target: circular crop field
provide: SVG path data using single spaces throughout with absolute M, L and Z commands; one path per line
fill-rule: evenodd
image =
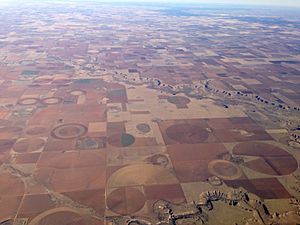
M 110 193 L 107 198 L 107 205 L 110 210 L 118 214 L 123 215 L 130 215 L 142 209 L 144 205 L 146 200 L 144 195 L 140 190 L 133 188 L 126 187 L 122 187 L 115 190 Z
M 27 106 L 31 105 L 35 105 L 35 104 L 39 103 L 40 99 L 36 98 L 22 98 L 24 99 L 20 99 L 17 103 L 20 105 Z
M 144 123 L 141 123 L 136 126 L 137 130 L 138 130 L 143 133 L 149 133 L 151 130 L 150 126 L 148 124 Z
M 62 98 L 56 97 L 47 97 L 49 98 L 45 98 L 41 100 L 41 103 L 45 105 L 55 105 L 60 103 L 64 100 Z
M 118 147 L 126 147 L 131 145 L 135 142 L 135 138 L 131 134 L 125 133 L 120 133 L 122 134 L 117 133 L 108 137 L 108 143 L 113 146 Z
M 167 98 L 168 102 L 176 105 L 188 105 L 186 104 L 190 103 L 190 99 L 186 97 L 182 96 L 171 96 Z
M 70 93 L 71 95 L 76 96 L 85 95 L 86 93 L 86 91 L 82 90 L 72 90 Z
M 58 225 L 89 225 L 88 221 L 89 220 L 78 213 L 73 210 L 72 210 L 65 208 L 57 208 L 55 209 L 48 210 L 35 217 L 29 224 L 30 225 Z
M 223 160 L 212 160 L 208 165 L 209 172 L 216 176 L 222 179 L 227 180 L 234 180 L 239 178 L 242 176 L 242 172 L 240 168 L 233 163 L 229 161 Z
M 88 129 L 84 125 L 78 124 L 72 123 L 74 124 L 67 124 L 61 125 L 53 129 L 51 133 L 53 137 L 60 139 L 72 139 L 80 137 L 86 134 Z
M 34 152 L 34 151 L 38 150 L 44 146 L 46 141 L 41 138 L 27 138 L 22 140 L 15 143 L 15 144 L 13 148 L 15 152 L 22 153 Z

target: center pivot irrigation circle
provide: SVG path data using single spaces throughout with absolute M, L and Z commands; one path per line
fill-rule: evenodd
M 35 105 L 35 104 L 39 103 L 40 99 L 36 98 L 22 98 L 24 99 L 20 99 L 18 102 L 19 105 L 27 106 L 31 105 Z
M 137 130 L 143 133 L 149 133 L 151 130 L 150 126 L 148 124 L 144 123 L 139 123 L 141 124 L 136 125 Z
M 82 215 L 78 212 L 74 210 L 63 207 L 59 208 L 56 208 L 45 211 L 42 213 L 38 215 L 33 219 L 30 221 L 29 225 L 46 225 L 44 224 L 59 225 L 86 225 L 91 224 L 88 222 L 88 218 Z
M 233 163 L 229 161 L 223 160 L 212 160 L 208 165 L 208 170 L 214 175 L 222 179 L 227 180 L 234 180 L 239 178 L 242 176 L 242 172 L 240 168 Z
M 81 124 L 71 123 L 73 124 L 64 124 L 57 127 L 52 130 L 51 134 L 54 138 L 63 139 L 72 139 L 84 136 L 87 132 L 88 128 Z
M 42 148 L 45 144 L 45 140 L 44 140 L 41 138 L 26 138 L 22 140 L 17 142 L 14 146 L 13 148 L 15 152 L 22 153 L 33 152 Z
M 74 96 L 76 96 L 85 95 L 86 93 L 86 91 L 82 90 L 73 90 L 69 92 L 71 93 L 70 94 Z
M 45 98 L 41 100 L 41 103 L 45 105 L 55 105 L 60 103 L 64 100 L 62 98 L 56 97 L 47 97 L 49 98 Z
M 107 198 L 107 205 L 110 210 L 120 215 L 129 215 L 137 212 L 143 208 L 146 200 L 144 194 L 139 190 L 134 188 L 128 187 L 124 187 L 116 189 L 109 194 Z
M 190 103 L 190 99 L 186 97 L 182 96 L 171 96 L 167 98 L 168 102 L 176 105 L 188 105 L 186 104 Z
M 118 147 L 127 147 L 131 145 L 135 142 L 135 137 L 130 134 L 126 133 L 115 133 L 117 134 L 113 134 L 108 137 L 108 143 L 113 146 Z

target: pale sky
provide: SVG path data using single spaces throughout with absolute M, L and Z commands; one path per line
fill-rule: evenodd
M 111 2 L 142 2 L 156 2 L 163 3 L 165 2 L 170 3 L 174 2 L 179 3 L 190 3 L 188 2 L 195 3 L 211 3 L 216 4 L 214 3 L 219 3 L 226 4 L 224 3 L 233 4 L 237 4 L 241 5 L 245 4 L 258 5 L 268 5 L 287 6 L 296 6 L 300 7 L 300 0 L 96 0 L 106 2 L 106 1 Z
M 266 5 L 287 6 L 292 6 L 300 7 L 300 0 L 76 0 L 74 1 L 81 2 L 89 1 L 106 2 L 120 2 L 124 3 L 129 2 L 134 2 L 141 3 L 145 2 L 150 3 L 148 2 L 169 3 L 213 3 L 213 4 L 217 3 L 226 4 L 226 3 L 231 4 L 237 4 L 241 5 L 245 4 L 258 5 Z M 44 0 L 0 0 L 0 5 L 3 4 L 9 4 L 18 2 L 19 3 L 25 3 L 26 1 L 30 1 L 30 2 L 34 1 L 39 2 L 46 1 Z M 68 2 L 69 0 L 56 0 L 52 1 L 46 0 L 48 2 L 57 2 L 55 1 L 64 2 Z
M 208 2 L 225 3 L 243 4 L 248 4 L 265 5 L 275 5 L 292 6 L 299 6 L 300 8 L 300 0 L 213 0 L 209 1 L 205 1 Z M 201 0 L 200 0 L 197 2 L 201 2 Z

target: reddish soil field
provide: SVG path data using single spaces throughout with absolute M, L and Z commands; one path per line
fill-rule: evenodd
M 203 142 L 207 139 L 209 135 L 207 131 L 199 126 L 195 125 L 187 124 L 176 124 L 171 126 L 166 129 L 166 133 L 169 138 L 181 144 L 194 144 Z
M 292 197 L 290 195 L 276 178 L 263 178 L 259 179 L 240 180 L 228 181 L 224 181 L 226 184 L 230 186 L 235 188 L 242 187 L 264 199 L 275 199 L 288 198 Z
M 220 118 L 208 119 L 207 122 L 210 127 L 213 131 L 214 135 L 222 142 L 237 142 L 242 141 L 265 140 L 273 140 L 271 136 L 267 132 L 248 117 L 233 117 L 231 118 Z
M 44 194 L 40 194 L 38 195 L 25 195 L 18 213 L 18 217 L 27 217 L 32 219 L 33 218 L 39 214 L 56 206 L 55 205 L 52 201 L 50 195 Z
M 105 166 L 106 164 L 106 152 L 102 151 L 84 150 L 86 151 L 60 152 L 43 152 L 38 162 L 37 167 L 47 167 L 59 169 L 75 168 L 94 166 Z
M 29 121 L 29 125 L 34 125 L 50 127 L 56 122 L 60 119 L 66 123 L 77 123 L 79 120 L 81 124 L 86 124 L 87 122 L 91 122 L 95 121 L 102 122 L 106 121 L 106 110 L 104 106 L 98 104 L 92 103 L 94 104 L 73 104 L 53 105 L 42 110 L 36 113 Z
M 100 189 L 105 188 L 106 179 L 105 166 L 92 166 L 90 167 L 78 168 L 74 168 L 58 170 L 53 170 L 52 177 L 43 177 L 44 180 L 49 180 L 49 185 L 55 190 L 59 192 L 75 191 L 79 190 Z
M 22 134 L 23 130 L 23 128 L 22 127 L 14 126 L 10 126 L 8 127 L 1 127 L 0 130 L 0 135 L 1 139 L 13 139 L 21 135 L 19 134 Z
M 214 130 L 214 133 L 218 139 L 222 142 L 239 142 L 246 141 L 265 140 L 273 140 L 273 138 L 264 130 L 260 128 L 253 128 L 245 126 L 243 128 L 237 127 L 236 127 L 232 129 L 222 129 Z
M 0 174 L 0 200 L 2 197 L 15 196 L 21 196 L 24 194 L 25 190 L 25 186 L 22 180 L 19 178 L 8 173 L 4 173 Z
M 48 140 L 44 149 L 44 151 L 65 151 L 74 150 L 76 146 L 76 139 L 63 140 L 57 139 L 50 137 Z
M 40 153 L 28 153 L 24 154 L 18 154 L 16 157 L 16 163 L 19 164 L 26 164 L 37 163 L 38 160 L 40 156 Z
M 32 136 L 42 136 L 48 134 L 48 129 L 45 127 L 37 126 L 33 126 L 35 127 L 30 127 L 26 128 L 26 131 L 25 131 L 27 135 Z
M 15 140 L 7 139 L 0 139 L 0 153 L 6 152 L 10 151 L 10 150 L 13 146 L 15 144 Z
M 169 185 L 164 185 L 146 186 L 144 187 L 145 195 L 147 199 L 152 200 L 158 200 L 162 199 L 167 200 L 176 204 L 185 202 L 185 197 L 182 189 L 180 184 L 167 184 Z
M 193 160 L 191 161 L 177 161 L 173 162 L 173 164 L 176 175 L 180 182 L 184 183 L 187 182 L 206 181 L 208 178 L 212 176 L 210 172 L 208 170 L 208 164 L 210 160 Z
M 190 145 L 187 144 L 183 145 L 176 145 L 168 146 L 167 149 L 168 152 L 172 161 L 172 162 L 177 161 L 181 161 L 202 160 L 209 160 L 216 159 L 220 154 L 224 153 L 228 152 L 227 151 L 223 144 L 217 143 L 200 143 L 202 144 Z
M 233 154 L 248 156 L 255 156 L 260 157 L 260 159 L 249 161 L 244 164 L 247 167 L 258 172 L 271 175 L 287 175 L 295 171 L 298 167 L 297 161 L 294 157 L 284 150 L 276 146 L 270 144 L 257 142 L 245 142 L 247 143 L 242 143 L 235 146 L 233 150 Z
M 211 127 L 213 129 L 229 129 L 234 127 L 234 126 L 230 121 L 228 118 L 214 118 L 212 119 L 207 119 L 207 122 L 210 128 Z
M 67 196 L 73 200 L 79 203 L 92 208 L 96 211 L 97 211 L 98 214 L 103 215 L 106 207 L 105 202 L 105 190 L 103 189 L 97 189 L 93 190 L 86 190 L 69 192 L 62 193 Z
M 12 197 L 1 197 L 0 200 L 0 221 L 5 220 L 9 218 L 14 218 L 16 215 L 19 208 L 20 202 L 21 204 L 22 196 L 14 196 Z

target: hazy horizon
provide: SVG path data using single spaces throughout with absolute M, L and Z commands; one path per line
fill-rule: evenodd
M 280 0 L 246 0 L 242 1 L 234 0 L 190 0 L 187 1 L 175 0 L 140 0 L 91 0 L 87 1 L 77 0 L 57 0 L 53 1 L 45 0 L 26 0 L 28 1 L 20 0 L 0 0 L 0 5 L 9 5 L 14 4 L 17 2 L 23 3 L 30 2 L 39 2 L 37 3 L 46 2 L 56 3 L 61 2 L 89 2 L 112 3 L 155 3 L 182 4 L 180 3 L 187 4 L 218 4 L 241 5 L 246 5 L 269 6 L 277 6 L 296 7 L 300 7 L 300 1 L 296 0 L 288 0 L 284 1 Z

